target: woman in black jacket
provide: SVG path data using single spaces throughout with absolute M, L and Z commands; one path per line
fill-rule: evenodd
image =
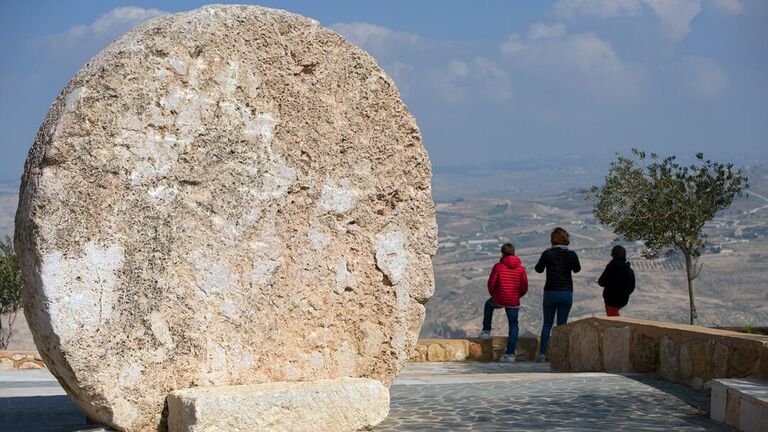
M 569 234 L 565 229 L 558 227 L 551 234 L 551 247 L 543 252 L 534 270 L 539 273 L 546 271 L 546 279 L 543 296 L 543 323 L 540 340 L 540 353 L 536 361 L 545 362 L 551 330 L 556 318 L 557 325 L 565 324 L 573 302 L 573 288 L 572 273 L 578 273 L 581 269 L 580 263 L 577 254 L 567 248 L 569 244 Z
M 626 259 L 626 251 L 624 247 L 617 245 L 612 248 L 611 253 L 612 259 L 606 267 L 598 281 L 598 285 L 604 287 L 603 294 L 607 316 L 619 316 L 619 310 L 628 304 L 629 297 L 635 289 L 635 276 L 630 264 Z

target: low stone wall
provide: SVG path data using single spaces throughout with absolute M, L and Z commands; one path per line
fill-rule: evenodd
M 475 361 L 498 361 L 506 349 L 507 337 L 494 337 L 490 340 L 470 339 L 420 339 L 415 350 L 411 353 L 410 362 Z M 37 351 L 0 351 L 0 369 L 19 369 L 42 368 L 46 367 Z M 516 352 L 518 361 L 533 361 L 539 349 L 539 338 L 519 338 Z
M 715 378 L 768 378 L 768 337 L 694 326 L 617 317 L 613 318 L 589 318 L 576 321 L 554 328 L 551 339 L 551 346 L 548 354 L 553 370 L 574 372 L 591 371 L 633 372 L 656 373 L 670 381 L 682 383 L 699 390 L 709 389 L 709 381 Z
M 37 351 L 0 351 L 0 370 L 19 369 L 36 369 L 45 368 L 45 364 Z
M 416 350 L 412 353 L 410 361 L 419 362 L 466 361 L 498 361 L 506 348 L 508 337 L 494 337 L 488 341 L 474 338 L 470 339 L 420 339 L 417 344 Z M 539 338 L 519 338 L 516 351 L 516 357 L 518 361 L 533 361 L 538 352 L 539 344 Z

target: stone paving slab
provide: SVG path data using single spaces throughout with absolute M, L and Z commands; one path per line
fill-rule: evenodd
M 707 418 L 708 396 L 681 385 L 668 382 L 654 376 L 640 375 L 619 375 L 603 373 L 548 373 L 548 365 L 525 363 L 507 365 L 488 363 L 420 363 L 406 368 L 391 389 L 390 416 L 375 430 L 379 432 L 428 430 L 435 431 L 527 431 L 531 430 L 568 431 L 732 431 L 729 427 L 714 422 Z M 471 381 L 476 374 L 481 380 Z
M 563 431 L 730 431 L 734 429 L 706 418 L 710 397 L 689 388 L 649 375 L 619 375 L 604 373 L 550 373 L 548 364 L 525 363 L 507 364 L 462 362 L 458 363 L 417 363 L 406 366 L 390 390 L 391 405 L 389 418 L 375 429 L 379 432 L 400 431 L 516 431 L 542 430 Z M 0 371 L 0 432 L 49 432 L 102 431 L 86 424 L 84 415 L 66 395 L 52 376 L 45 371 L 17 371 Z

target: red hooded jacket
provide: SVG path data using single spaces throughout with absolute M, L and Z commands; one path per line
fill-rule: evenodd
M 518 257 L 513 255 L 508 255 L 501 258 L 500 262 L 495 264 L 488 280 L 488 291 L 493 301 L 499 306 L 514 307 L 520 305 L 520 298 L 526 294 L 528 289 L 528 280 L 526 271 Z

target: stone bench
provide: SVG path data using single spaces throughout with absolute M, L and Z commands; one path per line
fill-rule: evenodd
M 755 379 L 714 379 L 711 384 L 711 404 L 710 417 L 717 421 L 725 423 L 746 432 L 768 432 L 768 382 Z

